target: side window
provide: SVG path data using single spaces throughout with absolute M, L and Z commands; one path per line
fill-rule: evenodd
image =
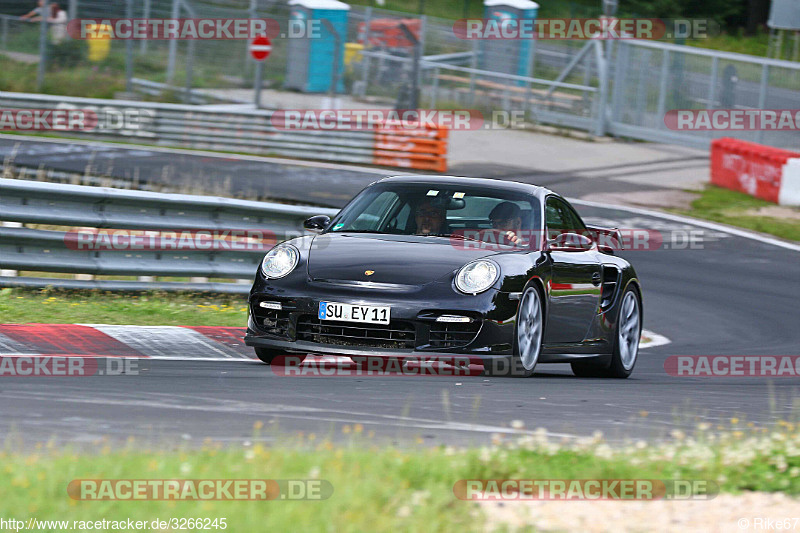
M 546 221 L 548 233 L 548 239 L 552 239 L 560 233 L 567 232 L 585 234 L 586 228 L 579 216 L 571 207 L 563 201 L 555 197 L 549 197 L 546 202 Z
M 568 215 L 570 219 L 570 230 L 577 233 L 585 234 L 586 228 L 582 221 L 580 217 L 571 206 L 563 203 L 562 204 L 565 210 L 565 215 Z
M 547 235 L 548 239 L 553 239 L 557 235 L 566 230 L 569 229 L 569 219 L 565 219 L 563 205 L 556 197 L 550 197 L 546 199 L 545 214 L 545 220 L 548 234 Z
M 387 222 L 386 228 L 383 229 L 389 233 L 410 233 L 409 222 L 411 211 L 411 204 L 405 203 L 400 210 L 395 213 Z

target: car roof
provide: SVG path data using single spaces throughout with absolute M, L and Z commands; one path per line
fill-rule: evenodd
M 407 183 L 430 184 L 460 186 L 478 186 L 491 187 L 511 191 L 516 191 L 531 194 L 539 198 L 555 193 L 545 188 L 536 185 L 506 180 L 444 175 L 403 175 L 399 176 L 392 176 L 381 179 L 376 183 Z

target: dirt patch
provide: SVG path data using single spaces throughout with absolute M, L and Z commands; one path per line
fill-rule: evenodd
M 627 192 L 623 193 L 604 193 L 594 194 L 582 197 L 583 200 L 599 202 L 606 202 L 610 204 L 625 205 L 639 207 L 668 208 L 687 210 L 691 208 L 691 203 L 700 196 L 696 193 L 675 189 L 658 189 L 660 190 Z
M 742 213 L 747 216 L 763 216 L 786 220 L 786 219 L 793 220 L 800 220 L 800 208 L 797 208 L 776 205 L 772 206 L 766 206 L 756 209 L 752 209 Z
M 723 494 L 711 500 L 668 501 L 575 501 L 481 502 L 479 506 L 485 514 L 489 530 L 506 528 L 512 530 L 528 527 L 543 532 L 603 532 L 607 531 L 624 532 L 662 532 L 701 533 L 743 531 L 765 531 L 770 529 L 765 521 L 759 523 L 757 519 L 778 521 L 788 517 L 798 516 L 799 501 L 780 493 L 767 493 L 752 492 L 739 495 Z M 800 520 L 786 529 L 800 528 Z

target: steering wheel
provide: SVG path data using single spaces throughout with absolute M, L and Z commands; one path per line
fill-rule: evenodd
M 513 232 L 506 230 L 492 228 L 490 229 L 484 229 L 480 230 L 482 234 L 482 240 L 488 240 L 499 245 L 516 246 L 518 247 L 525 246 L 527 243 L 517 236 L 517 242 L 512 241 L 508 234 Z M 491 236 L 490 240 L 485 238 Z

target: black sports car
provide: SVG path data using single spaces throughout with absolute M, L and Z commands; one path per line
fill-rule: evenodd
M 642 290 L 632 265 L 612 253 L 621 240 L 616 230 L 586 226 L 571 205 L 560 196 L 544 188 L 509 181 L 441 176 L 406 176 L 385 178 L 366 187 L 332 219 L 323 215 L 308 218 L 304 227 L 317 233 L 282 242 L 267 253 L 257 273 L 249 298 L 250 315 L 245 340 L 267 364 L 283 354 L 330 354 L 350 357 L 359 362 L 372 357 L 403 359 L 463 356 L 482 363 L 488 375 L 530 376 L 538 363 L 570 363 L 576 376 L 629 377 L 636 361 L 642 324 Z

